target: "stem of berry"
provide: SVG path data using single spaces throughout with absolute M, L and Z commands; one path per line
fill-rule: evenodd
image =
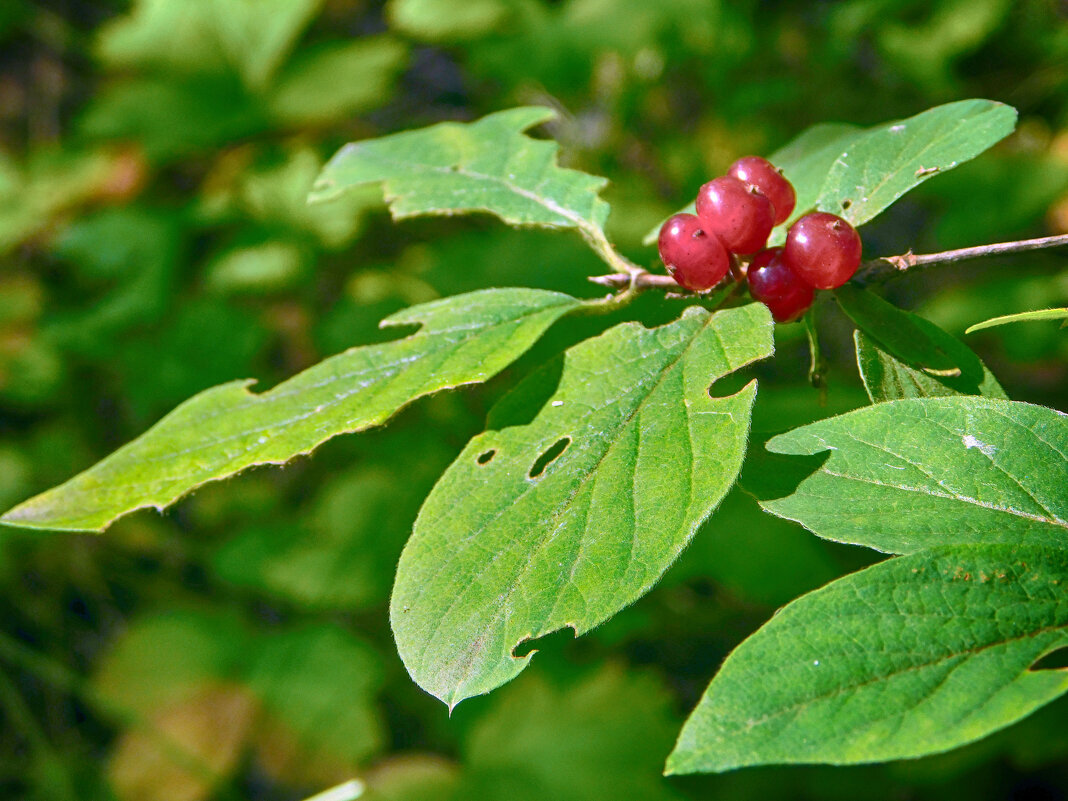
M 630 284 L 630 278 L 647 272 L 643 268 L 635 264 L 618 252 L 611 244 L 602 230 L 597 226 L 586 224 L 579 227 L 583 237 L 594 251 L 612 268 L 627 276 L 627 281 L 618 286 L 625 286 Z
M 811 385 L 820 391 L 821 404 L 825 402 L 827 389 L 826 374 L 827 366 L 820 347 L 816 322 L 816 309 L 818 304 L 814 304 L 805 313 L 802 318 L 807 337 L 810 354 L 810 366 L 808 376 Z
M 899 256 L 885 257 L 864 263 L 854 278 L 861 285 L 881 282 L 912 269 L 998 255 L 1010 254 L 1068 245 L 1068 234 L 1031 239 L 990 244 L 929 254 L 915 254 L 910 252 Z

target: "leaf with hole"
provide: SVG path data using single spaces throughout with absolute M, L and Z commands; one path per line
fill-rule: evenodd
M 489 115 L 472 123 L 443 123 L 427 128 L 345 145 L 327 164 L 314 186 L 310 202 L 328 200 L 355 186 L 381 182 L 395 220 L 420 215 L 447 215 L 482 211 L 494 214 L 508 224 L 579 229 L 586 237 L 603 238 L 602 228 L 608 214 L 608 206 L 598 195 L 607 180 L 556 165 L 557 143 L 523 136 L 525 130 L 555 118 L 554 110 L 543 107 L 520 107 Z
M 764 306 L 755 304 L 714 314 L 693 306 L 675 323 L 649 330 L 633 322 L 620 325 L 567 351 L 558 388 L 531 423 L 485 432 L 472 440 L 440 480 L 424 504 L 399 564 L 391 605 L 391 620 L 400 655 L 414 680 L 451 707 L 470 696 L 488 692 L 521 672 L 531 657 L 513 655 L 518 644 L 568 626 L 582 634 L 646 593 L 677 556 L 736 480 L 745 450 L 755 383 L 724 399 L 709 394 L 713 381 L 772 353 L 772 321 Z
M 121 515 L 146 507 L 164 508 L 203 483 L 224 478 L 254 465 L 285 463 L 339 434 L 355 432 L 382 423 L 411 401 L 439 390 L 489 379 L 529 348 L 552 323 L 581 303 L 561 293 L 528 289 L 493 289 L 462 295 L 412 307 L 383 320 L 383 326 L 422 325 L 416 333 L 396 341 L 354 348 L 324 361 L 259 396 L 248 391 L 250 381 L 235 381 L 204 391 L 179 406 L 145 434 L 66 483 L 33 498 L 0 517 L 2 523 L 26 527 L 86 531 L 101 530 Z
M 797 521 L 821 537 L 900 554 L 949 543 L 1027 543 L 1068 548 L 1068 416 L 1044 407 L 993 398 L 958 396 L 906 399 L 882 403 L 808 425 L 770 439 L 766 447 L 774 453 L 810 456 L 830 451 L 829 457 L 788 496 L 761 503 L 771 513 Z
M 943 751 L 977 740 L 1022 718 L 1068 691 L 1068 671 L 1030 669 L 1040 658 L 1068 644 L 1068 549 L 1016 544 L 948 546 L 889 560 L 838 580 L 789 604 L 729 655 L 683 729 L 667 764 L 667 773 L 719 772 L 749 765 L 814 763 L 851 764 L 917 757 Z

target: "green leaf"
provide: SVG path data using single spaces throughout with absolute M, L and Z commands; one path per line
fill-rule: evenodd
M 908 119 L 894 121 L 863 130 L 847 124 L 823 124 L 812 127 L 768 158 L 793 182 L 798 198 L 793 216 L 773 231 L 768 244 L 781 245 L 793 220 L 815 209 L 840 215 L 856 226 L 871 220 L 908 191 L 932 177 L 972 159 L 1014 131 L 1017 113 L 1012 107 L 993 101 L 972 99 L 937 106 Z M 656 242 L 659 224 L 642 239 L 646 246 Z M 693 202 L 680 211 L 694 212 Z
M 556 112 L 546 107 L 522 107 L 492 114 L 470 124 L 444 123 L 427 128 L 346 145 L 327 163 L 308 200 L 312 202 L 333 198 L 354 186 L 382 182 L 394 219 L 430 214 L 444 215 L 481 211 L 488 212 L 513 225 L 534 225 L 578 229 L 588 235 L 599 236 L 608 213 L 608 205 L 597 196 L 607 180 L 556 166 L 557 143 L 524 137 L 523 131 L 554 118 Z
M 350 244 L 361 228 L 364 216 L 372 209 L 380 207 L 379 193 L 372 187 L 348 193 L 342 200 L 329 204 L 309 205 L 306 197 L 323 164 L 319 157 L 311 148 L 301 148 L 287 155 L 284 161 L 274 166 L 246 173 L 229 191 L 206 199 L 205 213 L 246 215 L 271 227 L 285 227 L 301 234 L 308 233 L 314 236 L 327 248 L 340 249 Z
M 977 740 L 1020 719 L 1068 691 L 1068 671 L 1028 669 L 1038 658 L 1068 644 L 1068 550 L 1026 544 L 954 546 L 892 559 L 839 580 L 788 605 L 730 655 L 685 726 L 667 764 L 667 773 L 723 771 L 744 766 L 774 763 L 816 763 L 849 764 L 909 758 L 940 752 Z
M 775 229 L 769 239 L 769 245 L 778 245 L 785 241 L 786 232 L 794 220 L 816 208 L 825 180 L 835 161 L 855 139 L 864 135 L 866 131 L 858 126 L 840 123 L 824 123 L 809 128 L 791 142 L 768 157 L 771 162 L 782 171 L 794 187 L 796 195 L 795 210 L 787 221 Z
M 473 438 L 427 498 L 399 564 L 390 617 L 402 660 L 417 683 L 452 707 L 465 698 L 490 691 L 521 672 L 531 656 L 512 656 L 516 645 L 564 627 L 584 633 L 645 593 L 668 567 L 733 484 L 744 456 L 755 383 L 724 399 L 709 396 L 712 381 L 772 353 L 772 323 L 765 306 L 756 304 L 715 314 L 691 306 L 677 322 L 651 330 L 629 322 L 569 349 L 558 389 L 531 424 L 490 431 Z
M 914 368 L 895 358 L 861 330 L 855 330 L 854 337 L 858 368 L 867 393 L 873 402 L 919 397 L 930 397 L 956 395 L 979 395 L 1003 399 L 1007 397 L 1000 385 L 984 364 L 982 381 L 977 382 L 965 376 L 936 375 Z M 960 360 L 970 359 L 969 352 L 965 346 L 930 322 L 918 316 L 911 315 L 915 325 L 946 352 L 955 353 L 955 348 L 961 349 Z
M 905 553 L 947 543 L 1034 543 L 1068 547 L 1068 416 L 1044 407 L 997 399 L 959 396 L 909 399 L 882 403 L 808 425 L 770 439 L 766 447 L 774 453 L 812 456 L 830 451 L 829 458 L 787 497 L 761 503 L 769 512 L 797 521 L 823 538 L 867 546 L 885 552 Z
M 251 381 L 235 381 L 209 389 L 182 404 L 148 432 L 73 479 L 26 502 L 0 517 L 0 522 L 23 527 L 91 531 L 101 530 L 121 515 L 145 507 L 163 508 L 201 484 L 229 476 L 254 465 L 284 463 L 338 434 L 355 432 L 384 422 L 401 407 L 419 397 L 450 387 L 487 380 L 524 352 L 555 321 L 580 303 L 561 293 L 524 289 L 502 289 L 477 292 L 415 306 L 385 319 L 383 325 L 423 325 L 419 331 L 403 339 L 378 345 L 357 347 L 326 360 L 259 396 L 247 391 Z
M 796 195 L 795 211 L 785 224 L 776 228 L 769 239 L 769 245 L 781 244 L 784 240 L 789 223 L 815 207 L 826 176 L 835 160 L 857 136 L 863 135 L 864 129 L 854 125 L 843 123 L 823 123 L 811 127 L 767 158 L 782 171 L 794 187 Z M 648 246 L 656 243 L 662 222 L 644 236 L 643 243 Z M 695 203 L 692 202 L 678 212 L 695 213 Z
M 303 55 L 282 71 L 268 101 L 271 113 L 281 121 L 297 125 L 326 124 L 347 119 L 353 115 L 381 105 L 388 99 L 396 79 L 404 68 L 408 49 L 395 39 L 384 37 L 359 39 L 341 44 L 331 43 Z
M 1013 131 L 1017 116 L 1014 108 L 993 101 L 973 99 L 955 102 L 935 107 L 910 118 L 879 126 L 854 139 L 833 163 L 826 177 L 816 205 L 821 210 L 838 214 L 856 226 L 871 220 L 911 189 L 937 174 L 951 169 L 977 156 Z
M 835 295 L 842 309 L 858 328 L 892 357 L 914 369 L 939 378 L 958 379 L 956 383 L 963 393 L 970 387 L 977 393 L 980 385 L 991 380 L 983 363 L 970 349 L 931 323 L 913 314 L 900 309 L 867 290 L 851 284 L 847 284 L 835 290 Z
M 966 334 L 981 330 L 1011 323 L 1053 320 L 1068 320 L 1068 308 L 1050 308 L 995 317 L 969 327 L 965 330 Z

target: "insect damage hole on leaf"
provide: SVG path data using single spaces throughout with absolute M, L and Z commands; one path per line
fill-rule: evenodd
M 528 478 L 534 479 L 543 474 L 547 467 L 560 457 L 569 446 L 572 441 L 570 437 L 564 437 L 556 442 L 539 456 L 532 466 L 528 474 Z
M 519 640 L 512 650 L 511 654 L 514 659 L 526 659 L 535 653 L 552 651 L 564 648 L 578 638 L 577 627 L 573 624 L 566 624 L 562 627 L 539 636 L 528 635 Z
M 490 462 L 495 456 L 497 452 L 497 449 L 490 449 L 480 454 L 476 460 L 479 465 L 484 465 Z
M 1049 671 L 1063 671 L 1068 670 L 1068 644 L 1057 648 L 1045 654 L 1029 667 L 1030 672 Z

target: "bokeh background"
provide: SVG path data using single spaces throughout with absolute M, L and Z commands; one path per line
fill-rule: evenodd
M 0 510 L 67 478 L 138 434 L 189 395 L 225 380 L 255 376 L 263 389 L 341 349 L 382 339 L 377 320 L 406 305 L 490 285 L 546 287 L 592 297 L 597 262 L 574 234 L 510 230 L 485 217 L 390 222 L 377 188 L 312 208 L 304 199 L 321 164 L 344 142 L 529 103 L 554 106 L 560 117 L 540 133 L 559 139 L 565 164 L 609 177 L 610 235 L 638 264 L 656 264 L 641 236 L 740 155 L 771 152 L 811 124 L 830 120 L 874 124 L 967 96 L 997 99 L 1020 109 L 1019 131 L 984 157 L 919 188 L 862 231 L 868 256 L 937 250 L 1068 230 L 1068 3 L 1051 0 L 856 0 L 808 2 L 681 0 L 3 0 L 0 4 Z M 58 801 L 292 801 L 356 777 L 370 799 L 487 799 L 1065 799 L 1068 787 L 1068 706 L 1063 699 L 1017 727 L 949 755 L 880 766 L 755 768 L 721 776 L 663 779 L 659 773 L 675 734 L 726 653 L 785 602 L 873 559 L 873 554 L 820 541 L 734 492 L 655 592 L 586 637 L 549 636 L 523 677 L 489 696 L 464 702 L 453 715 L 411 683 L 395 654 L 386 609 L 395 564 L 423 496 L 515 378 L 605 323 L 567 319 L 516 365 L 485 386 L 420 400 L 383 429 L 332 441 L 310 458 L 205 487 L 164 515 L 136 513 L 101 536 L 0 531 L 0 797 Z M 989 316 L 1066 303 L 1066 254 L 1046 252 L 940 268 L 889 283 L 886 296 L 956 333 Z M 775 431 L 866 403 L 852 360 L 851 328 L 829 303 L 821 319 L 830 368 L 826 399 L 806 385 L 807 355 L 799 326 L 780 326 L 776 359 L 762 367 L 755 431 Z M 1051 323 L 998 328 L 968 338 L 1014 398 L 1066 408 L 1068 336 Z M 652 324 L 678 314 L 681 304 L 656 297 L 637 302 L 625 315 Z

